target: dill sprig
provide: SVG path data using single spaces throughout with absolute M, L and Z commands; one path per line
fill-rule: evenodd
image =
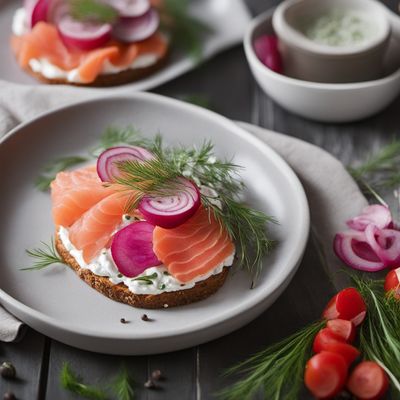
M 363 278 L 351 273 L 352 280 L 364 299 L 367 305 L 367 313 L 366 318 L 360 328 L 360 350 L 365 357 L 378 363 L 387 373 L 391 380 L 392 384 L 393 398 L 400 399 L 400 322 L 399 318 L 400 312 L 400 302 L 391 295 L 385 294 L 383 288 L 383 281 Z
M 113 23 L 117 20 L 119 15 L 117 10 L 108 4 L 104 2 L 97 0 L 69 0 L 70 14 L 77 20 L 87 22 L 85 21 L 90 21 L 102 23 Z
M 134 400 L 134 381 L 127 371 L 126 367 L 123 367 L 111 385 L 112 390 L 116 395 L 118 400 Z
M 25 271 L 40 270 L 52 265 L 57 264 L 65 264 L 64 260 L 60 256 L 56 250 L 54 242 L 54 238 L 52 236 L 50 244 L 41 241 L 43 248 L 35 248 L 31 250 L 26 250 L 26 254 L 35 260 L 32 266 L 27 268 L 22 268 L 21 270 Z
M 203 49 L 202 40 L 203 36 L 212 32 L 211 28 L 203 22 L 196 18 L 190 15 L 188 8 L 189 8 L 189 0 L 164 0 L 163 6 L 166 12 L 166 16 L 162 20 L 163 24 L 167 30 L 167 31 L 172 33 L 172 40 L 173 44 L 182 49 L 192 56 L 194 60 L 199 61 L 201 58 Z
M 97 157 L 103 151 L 111 147 L 114 147 L 120 145 L 127 145 L 138 146 L 148 148 L 152 146 L 153 141 L 149 139 L 143 138 L 139 130 L 132 126 L 127 126 L 122 128 L 114 126 L 109 126 L 102 135 L 100 139 L 99 145 L 92 149 L 91 149 L 90 153 L 93 157 Z
M 349 167 L 348 169 L 352 176 L 360 185 L 366 193 L 372 193 L 375 197 L 376 191 L 397 188 L 400 184 L 400 140 L 394 140 L 374 154 L 371 154 L 362 165 L 355 167 Z M 372 189 L 375 193 L 371 192 Z
M 144 162 L 130 161 L 123 162 L 118 165 L 122 175 L 116 181 L 126 191 L 135 193 L 128 203 L 127 212 L 135 208 L 140 200 L 144 195 L 155 196 L 167 196 L 173 194 L 179 184 L 176 180 L 179 176 L 184 176 L 194 181 L 197 185 L 206 187 L 210 190 L 202 194 L 202 203 L 226 229 L 231 238 L 235 242 L 240 266 L 251 274 L 253 286 L 262 269 L 263 258 L 270 250 L 273 243 L 268 237 L 266 229 L 269 222 L 276 222 L 273 218 L 242 203 L 238 198 L 245 187 L 238 174 L 240 167 L 229 161 L 222 161 L 215 157 L 212 143 L 207 141 L 200 148 L 164 147 L 161 138 L 157 135 L 152 146 L 155 158 Z
M 88 157 L 76 156 L 70 156 L 66 157 L 59 158 L 54 160 L 44 167 L 42 175 L 39 175 L 35 182 L 35 186 L 42 191 L 46 191 L 49 187 L 51 183 L 55 178 L 58 173 L 66 169 L 71 167 L 82 163 L 88 161 Z
M 82 382 L 81 378 L 74 373 L 70 367 L 69 363 L 65 362 L 62 367 L 60 375 L 60 382 L 62 387 L 67 390 L 82 397 L 90 399 L 99 400 L 106 400 L 107 396 L 104 391 L 96 387 L 87 385 Z
M 251 357 L 247 360 L 227 370 L 226 375 L 238 374 L 245 375 L 230 387 L 223 390 L 218 394 L 222 399 L 231 400 L 249 400 L 254 398 L 259 391 L 263 393 L 263 398 L 268 399 L 274 399 L 297 400 L 303 384 L 303 378 L 305 365 L 312 352 L 312 344 L 315 335 L 325 324 L 324 320 L 312 324 L 306 327 L 285 339 L 268 347 L 264 350 Z

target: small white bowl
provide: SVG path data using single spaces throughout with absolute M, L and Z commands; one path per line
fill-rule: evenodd
M 254 51 L 253 40 L 263 34 L 274 34 L 272 23 L 273 9 L 256 17 L 247 29 L 244 39 L 244 47 L 246 56 L 252 72 L 262 89 L 281 106 L 294 113 L 310 119 L 326 122 L 348 122 L 362 119 L 372 115 L 382 110 L 392 102 L 400 94 L 400 41 L 398 35 L 393 35 L 389 44 L 388 57 L 385 61 L 385 76 L 377 80 L 353 83 L 334 84 L 330 83 L 318 83 L 296 79 L 277 73 L 269 69 L 259 60 Z M 388 10 L 388 17 L 394 23 L 395 16 Z
M 389 40 L 391 29 L 385 6 L 374 0 L 285 0 L 277 7 L 272 19 L 273 28 L 279 39 L 280 49 L 285 66 L 285 73 L 291 77 L 315 82 L 334 83 L 343 83 L 358 82 L 382 78 L 383 62 Z M 338 10 L 363 19 L 368 26 L 372 36 L 359 43 L 355 43 L 339 46 L 331 46 L 316 42 L 310 39 L 301 31 L 307 21 L 312 21 L 322 16 L 337 12 Z

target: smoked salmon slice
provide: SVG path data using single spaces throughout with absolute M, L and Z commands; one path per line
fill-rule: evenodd
M 122 217 L 125 212 L 129 197 L 119 191 L 104 198 L 83 214 L 71 227 L 69 231 L 69 238 L 76 248 L 83 251 L 83 257 L 86 262 L 90 262 L 94 257 L 98 255 L 103 248 L 107 247 L 114 232 L 120 224 Z
M 68 48 L 64 44 L 55 26 L 45 22 L 38 22 L 30 32 L 20 37 L 13 36 L 11 39 L 11 46 L 15 54 L 18 61 L 22 68 L 29 68 L 29 61 L 33 59 L 45 59 L 61 69 L 67 71 L 77 68 L 79 72 L 82 83 L 92 83 L 100 73 L 105 62 L 109 61 L 112 65 L 120 67 L 129 67 L 138 56 L 145 54 L 153 54 L 161 58 L 165 56 L 168 48 L 168 42 L 161 34 L 156 33 L 144 41 L 127 44 L 111 41 L 103 47 L 89 51 L 84 51 Z
M 184 283 L 190 281 L 199 276 L 207 273 L 221 263 L 234 252 L 234 246 L 227 232 L 219 223 L 205 208 L 201 207 L 191 219 L 176 228 L 171 229 L 167 229 L 156 227 L 153 234 L 153 250 L 160 261 L 162 261 L 172 275 L 180 281 Z
M 95 166 L 91 166 L 72 171 L 62 172 L 58 173 L 55 180 L 51 183 L 52 213 L 53 219 L 56 226 L 60 226 L 68 227 L 74 223 L 80 216 L 100 201 L 114 192 L 111 188 L 106 188 L 98 177 Z

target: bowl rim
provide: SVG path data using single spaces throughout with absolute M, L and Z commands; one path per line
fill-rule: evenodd
M 377 13 L 379 18 L 370 18 L 373 20 L 379 19 L 379 23 L 381 28 L 377 35 L 366 42 L 361 44 L 350 46 L 330 46 L 315 42 L 308 38 L 290 24 L 286 17 L 286 13 L 293 7 L 302 7 L 303 9 L 312 8 L 313 0 L 285 0 L 277 6 L 276 10 L 273 15 L 272 21 L 273 27 L 278 37 L 289 45 L 303 51 L 322 56 L 333 57 L 338 57 L 355 56 L 367 53 L 385 44 L 389 37 L 391 32 L 390 22 L 385 12 L 384 6 L 373 0 L 362 0 L 366 7 L 363 11 L 366 14 Z M 345 0 L 347 10 L 351 10 L 355 4 L 359 4 L 361 0 Z M 323 5 L 333 8 L 335 2 L 341 3 L 344 0 L 331 0 Z
M 338 91 L 348 90 L 346 91 L 375 87 L 387 84 L 400 78 L 400 68 L 388 75 L 378 79 L 368 81 L 344 83 L 324 83 L 302 80 L 290 77 L 276 72 L 268 68 L 260 61 L 255 53 L 252 41 L 253 35 L 256 29 L 262 24 L 269 20 L 271 20 L 276 7 L 268 10 L 255 17 L 251 22 L 246 30 L 243 41 L 244 48 L 246 57 L 250 65 L 256 68 L 257 70 L 273 79 L 290 85 L 307 89 Z

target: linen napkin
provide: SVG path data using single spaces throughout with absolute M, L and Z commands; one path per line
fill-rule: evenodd
M 311 214 L 311 222 L 312 230 L 320 241 L 323 254 L 333 282 L 339 289 L 344 283 L 343 278 L 334 273 L 339 263 L 332 251 L 333 238 L 336 232 L 344 229 L 346 220 L 360 212 L 368 204 L 356 184 L 347 172 L 342 163 L 322 149 L 298 139 L 266 130 L 246 123 L 238 123 L 245 129 L 254 134 L 269 145 L 286 160 L 296 173 L 302 182 L 308 198 Z M 45 86 L 33 87 L 7 83 L 0 81 L 0 138 L 17 125 L 53 108 L 98 96 L 105 96 L 106 92 L 88 89 L 77 92 L 74 88 L 62 86 L 56 87 Z M 21 323 L 0 307 L 0 341 L 13 341 L 18 335 Z

